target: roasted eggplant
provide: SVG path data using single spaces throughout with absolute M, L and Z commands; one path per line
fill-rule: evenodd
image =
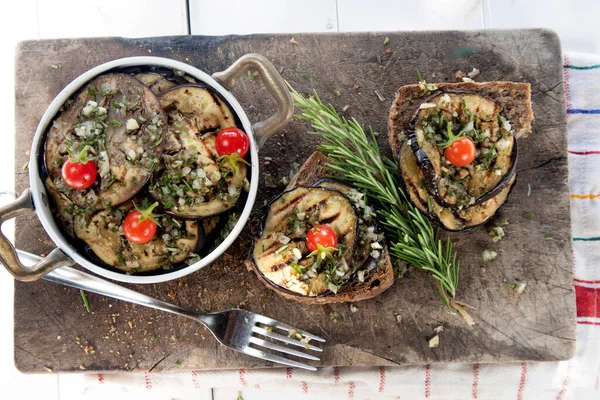
M 282 194 L 271 203 L 267 216 L 263 223 L 261 236 L 254 242 L 253 259 L 260 273 L 271 282 L 290 291 L 309 296 L 317 296 L 329 291 L 328 279 L 335 278 L 336 270 L 335 266 L 340 266 L 340 275 L 344 276 L 343 266 L 348 266 L 352 259 L 357 233 L 358 218 L 350 201 L 343 194 L 336 190 L 314 187 L 298 187 Z M 338 250 L 332 254 L 333 261 L 331 267 L 325 265 L 330 259 L 310 254 L 305 242 L 307 232 L 313 225 L 327 225 L 335 231 L 338 239 Z
M 375 269 L 383 255 L 382 236 L 377 233 L 373 210 L 366 205 L 362 194 L 341 182 L 326 179 L 320 180 L 310 187 L 299 186 L 286 192 L 272 201 L 262 223 L 260 236 L 254 242 L 252 257 L 258 273 L 278 290 L 291 295 L 310 297 L 317 297 L 332 293 L 336 293 L 349 282 L 356 281 L 365 282 L 365 277 Z M 308 231 L 315 225 L 327 225 L 335 231 L 338 238 L 338 251 L 334 251 L 330 257 L 324 258 L 309 251 L 305 242 Z
M 100 259 L 109 265 L 129 273 L 146 272 L 162 268 L 167 269 L 187 259 L 196 248 L 199 238 L 198 223 L 194 221 L 183 221 L 168 215 L 161 215 L 156 217 L 158 224 L 156 235 L 152 240 L 144 244 L 135 244 L 131 242 L 124 236 L 122 225 L 127 214 L 134 209 L 134 201 L 129 201 L 117 207 L 99 211 L 93 215 L 77 214 L 74 219 L 75 232 L 78 238 L 84 241 Z M 136 204 L 144 204 L 144 199 L 137 198 Z
M 494 197 L 480 204 L 462 209 L 463 210 L 442 207 L 433 199 L 429 195 L 423 182 L 423 175 L 416 160 L 416 157 L 408 145 L 404 142 L 399 149 L 399 167 L 404 185 L 409 195 L 410 200 L 420 209 L 443 228 L 449 231 L 460 231 L 475 227 L 484 223 L 491 218 L 506 200 L 516 178 L 515 174 L 504 188 Z
M 153 176 L 148 192 L 158 201 L 168 213 L 184 218 L 208 218 L 222 213 L 234 207 L 243 189 L 248 187 L 246 164 L 242 161 L 231 163 L 220 159 L 215 147 L 215 137 L 220 129 L 235 126 L 235 120 L 227 105 L 215 94 L 205 88 L 189 85 L 182 85 L 166 91 L 159 96 L 161 104 L 168 117 L 168 131 L 166 148 L 159 168 Z
M 92 81 L 73 99 L 65 104 L 65 108 L 55 120 L 48 133 L 45 146 L 45 159 L 48 175 L 57 191 L 63 194 L 77 206 L 92 210 L 119 205 L 133 197 L 149 179 L 162 154 L 167 131 L 165 115 L 155 95 L 141 82 L 129 75 L 114 73 L 100 76 Z M 74 190 L 64 182 L 61 173 L 62 165 L 69 157 L 86 151 L 90 158 L 96 163 L 98 174 L 95 182 L 90 188 L 82 190 Z
M 515 135 L 510 129 L 510 124 L 501 114 L 502 107 L 492 100 L 478 94 L 465 92 L 446 92 L 436 95 L 422 103 L 412 120 L 408 135 L 408 140 L 423 174 L 425 186 L 430 196 L 439 204 L 448 208 L 467 207 L 479 204 L 493 197 L 503 189 L 516 171 L 517 151 Z M 455 131 L 455 135 L 469 138 L 476 144 L 477 154 L 474 161 L 465 167 L 456 167 L 444 155 L 444 144 L 449 140 L 448 129 Z
M 505 201 L 515 180 L 518 151 L 516 138 L 509 122 L 503 117 L 501 105 L 475 92 L 440 92 L 421 103 L 410 124 L 409 130 L 398 151 L 399 168 L 411 200 L 447 230 L 455 231 L 470 228 L 486 222 Z M 444 151 L 445 145 L 451 136 L 449 130 L 456 136 L 471 138 L 477 149 L 475 158 L 468 166 L 458 167 L 447 160 Z
M 135 74 L 135 78 L 143 83 L 156 95 L 157 95 L 166 90 L 174 87 L 181 84 L 191 83 L 193 84 L 197 82 L 194 79 L 186 75 L 180 76 L 175 75 L 168 77 L 163 74 L 155 72 L 144 72 Z

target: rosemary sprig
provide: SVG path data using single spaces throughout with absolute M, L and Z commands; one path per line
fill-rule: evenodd
M 349 182 L 379 204 L 378 214 L 380 223 L 384 226 L 391 255 L 407 262 L 424 271 L 436 281 L 437 293 L 447 307 L 455 309 L 471 326 L 475 323 L 465 309 L 469 307 L 455 299 L 459 280 L 459 262 L 449 239 L 445 242 L 438 238 L 438 229 L 433 227 L 429 219 L 415 206 L 409 201 L 405 192 L 401 189 L 398 169 L 394 161 L 386 157 L 382 157 L 373 131 L 369 127 L 369 136 L 355 119 L 345 119 L 338 114 L 333 107 L 324 105 L 315 91 L 313 96 L 305 97 L 291 88 L 294 104 L 302 110 L 298 117 L 310 122 L 312 130 L 308 133 L 321 136 L 322 142 L 318 149 L 327 154 L 332 163 L 327 166 L 331 171 L 340 175 L 340 179 Z

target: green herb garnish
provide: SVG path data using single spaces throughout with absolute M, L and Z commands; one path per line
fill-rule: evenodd
M 82 299 L 84 303 L 85 308 L 88 313 L 90 312 L 90 308 L 88 300 L 86 294 L 83 290 L 80 290 L 80 292 Z

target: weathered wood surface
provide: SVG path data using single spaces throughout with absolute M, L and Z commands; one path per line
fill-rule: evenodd
M 210 73 L 224 69 L 244 53 L 259 52 L 269 58 L 291 84 L 304 93 L 316 88 L 322 98 L 340 110 L 348 105 L 347 113 L 378 131 L 383 151 L 389 152 L 385 134 L 389 107 L 399 86 L 416 81 L 416 68 L 421 70 L 428 81 L 453 81 L 456 70 L 470 71 L 474 66 L 481 70 L 479 81 L 506 80 L 531 82 L 536 120 L 533 135 L 521 141 L 517 185 L 495 220 L 510 219 L 503 241 L 493 244 L 486 227 L 452 236 L 461 259 L 459 299 L 477 308 L 474 327 L 469 328 L 462 319 L 446 310 L 434 293 L 432 281 L 421 272 L 413 270 L 383 295 L 357 304 L 359 311 L 351 314 L 348 305 L 306 306 L 268 295 L 268 290 L 241 263 L 248 253 L 263 201 L 276 195 L 281 188 L 269 186 L 264 180 L 277 182 L 290 171 L 293 162 L 301 163 L 314 149 L 318 139 L 306 134 L 307 124 L 296 120 L 261 149 L 260 187 L 255 209 L 247 228 L 225 256 L 203 270 L 176 282 L 133 287 L 141 292 L 188 307 L 215 310 L 242 303 L 251 310 L 285 321 L 328 339 L 321 365 L 374 365 L 449 362 L 496 362 L 526 360 L 561 360 L 573 356 L 575 345 L 575 309 L 573 288 L 569 201 L 567 179 L 565 108 L 560 44 L 555 34 L 542 30 L 507 31 L 366 33 L 362 34 L 295 34 L 296 44 L 291 44 L 289 35 L 210 37 L 172 37 L 145 39 L 106 38 L 23 42 L 18 48 L 16 62 L 16 192 L 28 187 L 28 178 L 22 168 L 38 121 L 55 95 L 75 77 L 96 65 L 120 57 L 151 54 L 181 60 Z M 40 372 L 46 365 L 55 371 L 106 370 L 156 370 L 261 367 L 268 364 L 220 347 L 206 330 L 194 323 L 160 312 L 89 294 L 91 313 L 85 312 L 78 291 L 46 282 L 15 284 L 15 361 L 21 371 Z M 232 90 L 253 122 L 274 111 L 274 104 L 258 80 L 243 80 Z M 33 214 L 17 221 L 16 240 L 18 247 L 37 253 L 47 253 L 54 246 Z M 444 324 L 439 348 L 429 348 L 428 341 L 437 325 Z M 502 282 L 523 281 L 528 286 L 520 297 Z M 480 252 L 488 248 L 498 251 L 498 259 L 484 264 Z M 341 322 L 333 325 L 329 315 L 334 310 L 342 316 Z M 85 354 L 84 345 L 93 345 L 96 353 Z M 401 326 L 396 323 L 396 313 L 403 317 Z M 375 90 L 386 98 L 379 101 Z

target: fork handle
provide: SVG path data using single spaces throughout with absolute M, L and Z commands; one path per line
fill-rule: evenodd
M 198 321 L 198 320 L 206 325 L 210 324 L 212 319 L 212 315 L 200 313 L 166 302 L 151 297 L 79 270 L 67 266 L 57 268 L 45 275 L 42 279 L 90 292 L 156 309 L 171 313 Z M 39 261 L 41 257 L 21 250 L 17 250 L 20 260 L 28 264 L 32 264 Z

